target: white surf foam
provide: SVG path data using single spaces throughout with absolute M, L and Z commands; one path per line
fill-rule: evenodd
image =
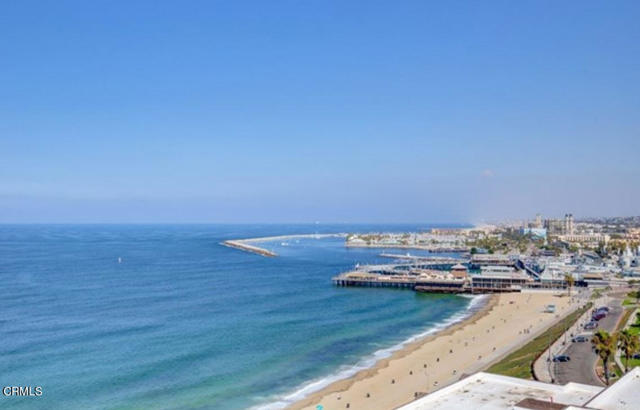
M 337 381 L 349 378 L 361 371 L 371 368 L 380 360 L 390 357 L 394 352 L 399 350 L 411 343 L 438 332 L 464 320 L 481 308 L 488 299 L 489 295 L 461 295 L 472 300 L 464 311 L 460 312 L 424 331 L 410 337 L 404 341 L 390 347 L 378 350 L 371 355 L 364 358 L 352 366 L 342 366 L 335 372 L 327 376 L 312 380 L 301 385 L 292 392 L 274 397 L 272 402 L 251 407 L 252 410 L 277 410 L 282 409 Z

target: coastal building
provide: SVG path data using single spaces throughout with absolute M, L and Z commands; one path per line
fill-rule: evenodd
M 401 233 L 378 233 L 356 234 L 350 234 L 346 236 L 345 245 L 348 247 L 387 247 L 424 249 L 435 252 L 466 252 L 469 248 L 465 245 L 467 238 L 467 231 L 460 229 L 454 229 L 452 230 L 436 230 L 435 232 Z
M 484 266 L 514 266 L 516 262 L 517 258 L 508 255 L 490 254 L 474 254 L 471 258 L 470 264 L 472 269 L 479 269 Z
M 542 218 L 541 214 L 537 213 L 536 216 L 535 223 L 533 227 L 536 229 L 543 229 L 543 225 Z
M 530 235 L 535 238 L 544 239 L 548 238 L 547 237 L 547 230 L 543 228 L 523 228 L 520 232 L 524 235 Z
M 564 222 L 563 220 L 555 219 L 546 219 L 544 222 L 543 226 L 547 231 L 549 235 L 557 235 L 564 234 Z
M 574 233 L 574 222 L 573 215 L 571 214 L 566 214 L 564 218 L 564 233 L 567 235 L 573 235 Z
M 481 268 L 481 274 L 471 275 L 471 283 L 472 293 L 515 292 L 519 291 L 525 286 L 532 283 L 533 279 L 523 272 L 507 266 L 489 266 Z
M 545 228 L 550 235 L 573 235 L 575 232 L 575 227 L 574 218 L 572 214 L 565 214 L 563 219 L 547 219 L 542 223 L 542 227 Z
M 431 274 L 433 275 L 422 275 L 417 278 L 414 289 L 419 292 L 432 293 L 464 293 L 468 292 L 468 281 L 464 278 L 456 278 L 449 274 L 441 274 L 437 275 Z
M 433 235 L 448 236 L 455 236 L 464 235 L 468 234 L 466 229 L 458 228 L 432 228 L 429 232 Z
M 577 243 L 587 245 L 597 245 L 601 243 L 608 243 L 610 239 L 610 236 L 605 234 L 592 233 L 590 234 L 566 234 L 558 235 L 557 239 L 563 242 L 572 243 Z
M 632 265 L 632 264 L 634 257 L 633 253 L 631 251 L 628 246 L 627 246 L 624 251 L 619 260 L 620 266 L 624 269 L 629 269 Z
M 617 410 L 626 410 L 637 409 L 640 402 L 640 368 L 634 368 L 614 384 L 606 388 L 577 383 L 568 383 L 564 385 L 552 384 L 481 372 L 469 376 L 453 384 L 436 391 L 400 408 L 400 410 L 414 410 L 449 409 L 453 410 L 468 409 L 496 410 L 509 409 L 538 409 L 559 410 L 564 409 Z
M 450 271 L 453 277 L 457 279 L 465 279 L 468 277 L 468 273 L 467 269 L 464 265 L 460 264 L 456 264 L 452 266 Z

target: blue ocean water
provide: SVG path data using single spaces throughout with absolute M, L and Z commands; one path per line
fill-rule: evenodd
M 406 290 L 361 288 L 339 288 L 331 285 L 331 277 L 360 263 L 384 262 L 377 249 L 346 249 L 342 238 L 279 240 L 260 245 L 278 252 L 279 258 L 266 258 L 219 245 L 225 239 L 304 233 L 394 231 L 429 229 L 429 225 L 335 225 L 1 225 L 0 232 L 0 384 L 4 386 L 42 386 L 42 397 L 0 397 L 1 408 L 32 409 L 236 409 L 267 405 L 278 407 L 332 380 L 372 364 L 404 340 L 460 317 L 468 308 L 472 299 L 448 295 L 425 295 Z

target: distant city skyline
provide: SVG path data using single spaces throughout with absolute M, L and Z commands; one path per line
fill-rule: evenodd
M 383 2 L 188 2 L 81 2 L 7 3 L 0 18 L 0 85 L 0 223 L 314 223 L 359 222 L 474 223 L 510 219 L 534 219 L 536 214 L 558 218 L 569 212 L 576 217 L 640 215 L 640 2 L 602 3 L 597 1 L 445 3 L 410 1 L 394 4 Z

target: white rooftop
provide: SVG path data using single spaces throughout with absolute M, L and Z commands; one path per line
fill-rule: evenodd
M 630 371 L 623 377 L 587 403 L 585 407 L 605 410 L 622 409 L 636 409 L 640 408 L 640 368 L 636 367 Z
M 558 404 L 581 406 L 603 390 L 602 387 L 573 383 L 558 385 L 480 372 L 470 376 L 454 384 L 439 390 L 405 406 L 399 409 L 404 410 L 450 409 L 455 410 L 468 409 L 497 410 L 516 408 L 516 404 L 525 399 L 535 399 L 548 403 L 552 402 Z
M 600 410 L 635 409 L 640 408 L 640 366 L 630 371 L 614 384 L 606 388 L 576 383 L 569 383 L 565 385 L 558 385 L 481 372 L 477 373 L 428 395 L 400 408 L 402 410 L 449 409 L 453 410 L 470 409 L 478 410 L 521 409 L 544 408 L 539 404 L 546 404 L 545 408 L 561 408 L 565 410 L 580 409 Z

